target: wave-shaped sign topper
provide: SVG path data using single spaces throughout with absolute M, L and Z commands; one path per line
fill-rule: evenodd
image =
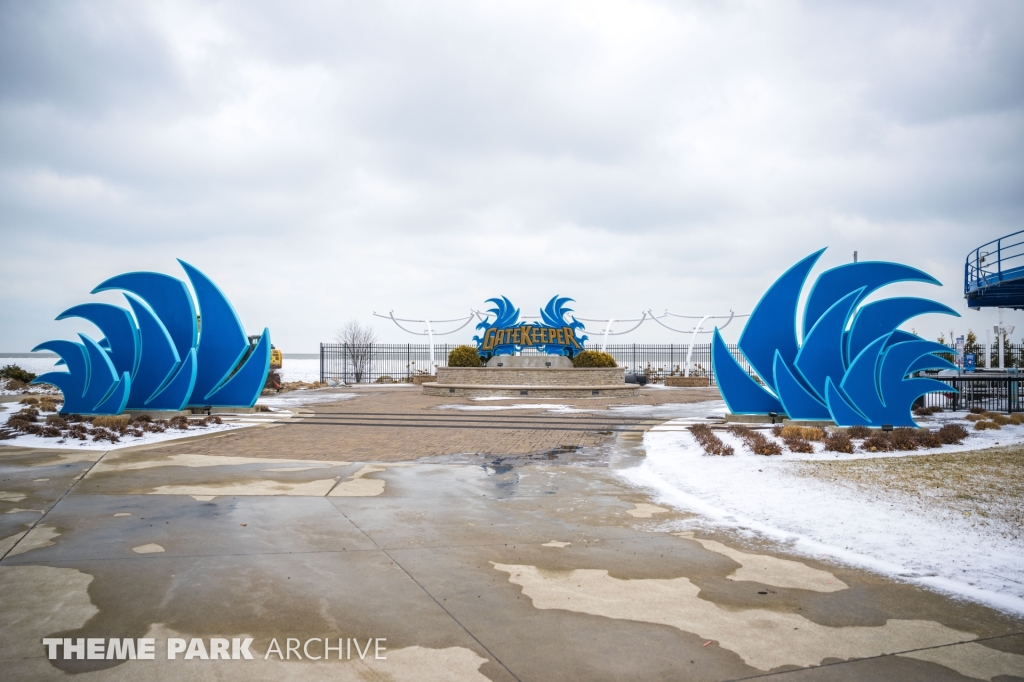
M 574 299 L 555 295 L 541 311 L 541 322 L 526 323 L 520 320 L 520 310 L 506 297 L 487 299 L 496 306 L 488 310 L 494 317 L 493 321 L 484 321 L 476 326 L 483 334 L 474 337 L 480 355 L 485 359 L 495 355 L 511 355 L 525 348 L 534 348 L 542 353 L 572 357 L 581 350 L 588 337 L 579 335 L 585 326 L 570 314 L 573 310 L 565 306 Z
M 956 369 L 955 365 L 935 353 L 949 353 L 949 348 L 897 328 L 914 317 L 925 313 L 960 314 L 940 303 L 922 298 L 894 297 L 860 305 L 872 292 L 893 282 L 912 281 L 941 285 L 936 279 L 918 269 L 891 262 L 860 262 L 836 267 L 822 273 L 811 288 L 803 311 L 802 340 L 798 339 L 798 301 L 809 272 L 823 252 L 824 248 L 795 264 L 768 289 L 750 316 L 737 346 L 765 386 L 749 375 L 731 355 L 716 327 L 713 339 L 712 360 L 716 381 L 727 404 L 733 414 L 784 414 L 795 420 L 830 420 L 841 426 L 916 426 L 910 411 L 915 400 L 926 393 L 956 391 L 941 381 L 911 376 L 923 370 Z
M 78 335 L 82 343 L 63 340 L 47 341 L 35 347 L 32 352 L 47 350 L 59 355 L 68 372 L 48 372 L 33 382 L 56 385 L 64 395 L 63 411 L 88 415 L 119 414 L 126 410 L 181 410 L 187 407 L 252 407 L 262 391 L 269 371 L 271 344 L 268 328 L 252 348 L 233 308 L 219 288 L 199 270 L 179 259 L 195 292 L 195 303 L 184 282 L 164 274 L 149 272 L 132 272 L 110 278 L 91 291 L 123 290 L 132 312 L 106 303 L 87 303 L 67 309 L 57 319 L 82 318 L 96 325 L 105 336 L 98 342 L 83 333 Z M 201 329 L 197 319 L 196 302 L 201 316 Z

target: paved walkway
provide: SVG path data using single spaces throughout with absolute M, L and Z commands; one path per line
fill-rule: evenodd
M 606 423 L 609 433 L 539 431 L 545 412 L 527 415 L 544 438 L 603 438 L 595 455 L 566 466 L 563 451 L 549 458 L 479 454 L 518 429 L 382 425 L 341 426 L 314 421 L 390 416 L 403 423 L 413 416 L 447 414 L 409 394 L 385 398 L 375 391 L 345 404 L 318 407 L 312 425 L 257 428 L 225 438 L 190 438 L 175 445 L 94 452 L 0 447 L 0 664 L 4 679 L 92 681 L 194 679 L 240 680 L 548 681 L 777 679 L 784 680 L 1024 680 L 1024 620 L 852 568 L 789 554 L 785 546 L 700 529 L 699 517 L 666 509 L 619 479 L 615 468 L 633 466 L 643 457 L 637 424 Z M 153 638 L 154 660 L 84 659 L 47 658 L 42 638 L 92 641 L 106 653 L 108 638 Z M 369 439 L 377 433 L 418 434 L 399 454 L 430 454 L 416 462 L 326 458 L 339 438 L 351 454 L 361 441 L 346 433 L 357 428 Z M 217 640 L 248 639 L 253 660 L 205 660 Z M 554 423 L 568 429 L 595 415 L 570 413 Z M 445 446 L 447 431 L 465 431 L 468 445 Z M 168 645 L 178 638 L 184 650 L 169 661 Z M 289 438 L 298 440 L 299 457 L 287 457 Z M 384 659 L 367 655 L 379 638 Z M 554 439 L 529 444 L 551 449 Z M 333 649 L 324 660 L 324 639 Z
M 258 457 L 327 460 L 405 461 L 423 457 L 465 453 L 479 453 L 491 455 L 519 455 L 560 449 L 593 447 L 607 441 L 611 434 L 623 429 L 641 428 L 645 417 L 616 414 L 609 406 L 654 406 L 669 403 L 688 403 L 719 399 L 718 389 L 648 389 L 635 399 L 590 399 L 545 401 L 551 404 L 598 411 L 558 413 L 543 409 L 513 409 L 497 411 L 464 411 L 445 407 L 507 407 L 518 404 L 545 404 L 537 399 L 490 401 L 425 396 L 418 388 L 354 388 L 357 397 L 337 403 L 306 406 L 316 416 L 299 423 L 231 433 L 215 439 L 167 445 L 163 451 Z

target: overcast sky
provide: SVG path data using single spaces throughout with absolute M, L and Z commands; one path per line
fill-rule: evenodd
M 350 317 L 373 323 L 382 340 L 417 341 L 370 314 L 392 310 L 401 317 L 457 318 L 502 293 L 532 316 L 554 294 L 572 296 L 580 317 L 634 317 L 647 308 L 694 315 L 749 312 L 769 284 L 800 257 L 829 246 L 815 272 L 852 260 L 894 260 L 926 270 L 945 286 L 898 285 L 883 292 L 934 297 L 964 314 L 961 320 L 929 315 L 906 326 L 928 336 L 991 325 L 995 313 L 968 311 L 963 302 L 963 263 L 971 249 L 1024 226 L 1024 3 L 1011 2 L 302 2 L 141 3 L 22 0 L 0 5 L 0 351 L 26 351 L 39 342 L 91 329 L 84 321 L 52 321 L 65 307 L 91 300 L 119 301 L 118 295 L 87 293 L 108 276 L 136 269 L 181 275 L 176 256 L 202 269 L 227 293 L 250 334 L 269 325 L 275 345 L 287 352 L 312 352 Z M 622 341 L 686 341 L 649 323 Z M 1024 332 L 1024 314 L 1010 312 L 1008 322 Z

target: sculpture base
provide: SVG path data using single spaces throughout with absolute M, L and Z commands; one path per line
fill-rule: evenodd
M 636 384 L 625 384 L 625 368 L 565 368 L 525 366 L 517 367 L 493 367 L 445 367 L 437 369 L 437 381 L 423 384 L 424 395 L 440 396 L 483 397 L 520 397 L 575 398 L 621 396 L 639 396 L 640 386 Z M 544 361 L 544 356 L 528 356 L 529 359 L 538 358 Z
M 735 414 L 727 413 L 724 420 L 728 423 L 751 424 L 782 424 L 787 418 L 785 414 L 780 414 L 775 417 L 773 423 L 773 418 L 767 415 L 755 414 Z
M 692 377 L 670 376 L 665 378 L 664 384 L 668 387 L 710 387 L 710 379 L 707 377 Z

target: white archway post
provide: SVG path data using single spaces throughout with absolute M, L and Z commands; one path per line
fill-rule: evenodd
M 608 337 L 611 330 L 611 325 L 614 321 L 613 317 L 607 321 L 607 322 L 603 337 L 601 352 L 606 352 Z
M 684 377 L 689 377 L 690 373 L 692 352 L 697 336 L 700 332 L 703 325 L 711 316 L 706 314 L 700 321 L 694 330 L 688 347 L 684 371 Z

